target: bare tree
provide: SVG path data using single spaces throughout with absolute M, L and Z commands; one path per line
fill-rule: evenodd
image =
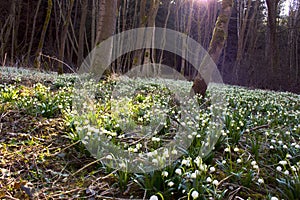
M 48 3 L 47 12 L 43 27 L 40 39 L 37 51 L 36 52 L 36 57 L 34 63 L 35 68 L 40 69 L 41 62 L 41 58 L 42 50 L 44 45 L 46 33 L 48 28 L 48 25 L 50 20 L 53 4 L 52 0 L 48 0 Z
M 278 84 L 280 80 L 279 63 L 278 51 L 277 30 L 277 19 L 278 7 L 280 0 L 266 0 L 266 2 L 268 10 L 268 26 L 267 37 L 266 54 L 266 58 L 270 59 L 269 60 L 269 63 L 271 67 L 271 71 L 273 82 Z
M 215 63 L 218 63 L 219 58 L 222 52 L 224 45 L 225 42 L 227 38 L 229 20 L 230 20 L 232 9 L 233 4 L 233 0 L 223 0 L 222 3 L 222 7 L 220 13 L 216 22 L 214 30 L 208 51 L 209 56 L 210 56 Z M 212 66 L 207 65 L 209 64 L 208 60 L 210 59 L 207 55 L 203 60 L 200 66 L 200 70 L 198 71 L 204 72 L 205 77 L 201 77 L 203 76 L 199 73 L 198 73 L 193 83 L 192 89 L 196 94 L 200 94 L 204 97 L 207 89 L 207 85 L 211 75 L 212 69 L 208 69 Z

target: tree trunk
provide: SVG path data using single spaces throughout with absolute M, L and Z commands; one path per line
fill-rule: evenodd
M 86 28 L 86 22 L 88 7 L 88 0 L 83 0 L 81 6 L 81 17 L 79 33 L 78 53 L 77 66 L 80 66 L 83 60 L 84 52 L 84 36 Z
M 31 36 L 28 49 L 25 63 L 28 64 L 32 48 L 34 38 L 36 26 L 36 22 L 38 15 L 39 10 L 41 3 L 42 0 L 39 0 L 37 4 L 36 11 L 34 16 L 33 23 L 32 27 Z
M 67 16 L 64 22 L 61 38 L 61 45 L 59 51 L 59 59 L 62 61 L 64 61 L 65 47 L 68 31 L 69 25 L 71 21 L 71 15 L 74 3 L 74 0 L 70 0 L 70 5 L 68 7 Z M 61 74 L 63 73 L 63 64 L 64 63 L 60 62 L 58 64 L 58 73 Z
M 277 17 L 278 5 L 280 0 L 266 0 L 266 2 L 268 10 L 268 28 L 267 35 L 266 56 L 269 60 L 269 64 L 271 68 L 272 82 L 272 86 L 274 89 L 275 85 L 273 84 L 280 84 L 279 60 L 278 51 L 277 30 Z
M 208 53 L 212 60 L 217 64 L 219 60 L 219 58 L 222 52 L 225 42 L 227 38 L 228 30 L 228 26 L 231 15 L 233 4 L 233 0 L 223 0 L 222 2 L 222 6 L 220 14 L 217 19 L 212 37 L 212 39 L 209 46 Z M 201 94 L 203 98 L 204 97 L 207 89 L 207 84 L 209 83 L 212 73 L 212 69 L 208 69 L 212 67 L 208 65 L 207 64 L 209 59 L 210 59 L 207 54 L 203 60 L 200 66 L 199 72 L 198 73 L 194 81 L 192 88 L 195 94 Z
M 48 0 L 48 4 L 46 18 L 44 22 L 43 28 L 42 30 L 41 37 L 39 43 L 38 48 L 36 52 L 36 57 L 34 63 L 35 68 L 40 69 L 41 61 L 41 55 L 44 44 L 46 34 L 47 30 L 51 15 L 53 4 L 52 0 Z

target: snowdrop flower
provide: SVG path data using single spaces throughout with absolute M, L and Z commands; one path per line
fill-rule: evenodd
M 199 193 L 197 191 L 193 191 L 191 194 L 191 195 L 193 199 L 197 199 L 199 197 Z
M 150 200 L 158 200 L 158 197 L 156 195 L 152 195 L 150 198 Z
M 238 146 L 237 148 L 236 146 L 234 149 L 234 152 L 238 152 L 239 150 Z
M 243 161 L 240 159 L 241 158 L 237 159 L 237 163 L 241 163 Z
M 230 148 L 228 147 L 223 150 L 226 152 L 230 152 Z

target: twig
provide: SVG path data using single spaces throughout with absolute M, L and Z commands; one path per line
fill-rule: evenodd
M 102 160 L 103 159 L 105 158 L 101 158 L 99 159 L 94 161 L 86 165 L 71 175 L 74 176 L 83 170 L 92 165 Z
M 51 57 L 51 56 L 40 53 L 41 56 L 54 60 L 66 66 L 74 73 L 76 73 L 68 64 L 62 61 L 55 57 Z

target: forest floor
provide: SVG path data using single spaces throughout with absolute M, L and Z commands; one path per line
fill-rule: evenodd
M 300 195 L 300 96 L 292 93 L 280 93 L 229 86 L 222 86 L 213 88 L 227 100 L 221 109 L 224 116 L 221 134 L 212 152 L 204 157 L 199 157 L 203 143 L 204 134 L 215 124 L 209 122 L 209 104 L 194 118 L 195 138 L 184 154 L 170 166 L 145 174 L 116 170 L 106 165 L 99 159 L 92 157 L 88 150 L 90 146 L 85 141 L 85 121 L 91 117 L 87 115 L 77 116 L 72 110 L 73 91 L 77 76 L 73 75 L 58 75 L 54 73 L 43 73 L 29 70 L 10 68 L 1 68 L 0 73 L 0 199 L 150 199 L 206 199 L 298 199 Z M 129 151 L 153 151 L 174 135 L 170 132 L 176 126 L 169 121 L 158 134 L 137 145 L 141 138 L 130 141 L 135 146 L 124 145 L 124 131 L 120 130 L 117 117 L 106 111 L 113 106 L 113 102 L 108 102 L 106 97 L 117 80 L 106 80 L 97 86 L 99 102 L 97 109 L 100 113 L 96 129 L 104 130 L 109 140 Z M 147 92 L 157 97 L 159 103 L 167 101 L 170 105 L 169 91 L 151 83 L 149 87 L 144 87 L 129 104 L 129 111 L 126 115 L 140 125 L 151 124 L 151 114 L 148 108 L 157 104 L 155 98 L 150 97 Z M 171 120 L 176 110 L 172 107 L 167 112 Z M 189 124 L 189 120 L 180 123 Z M 179 90 L 185 90 L 178 86 Z

